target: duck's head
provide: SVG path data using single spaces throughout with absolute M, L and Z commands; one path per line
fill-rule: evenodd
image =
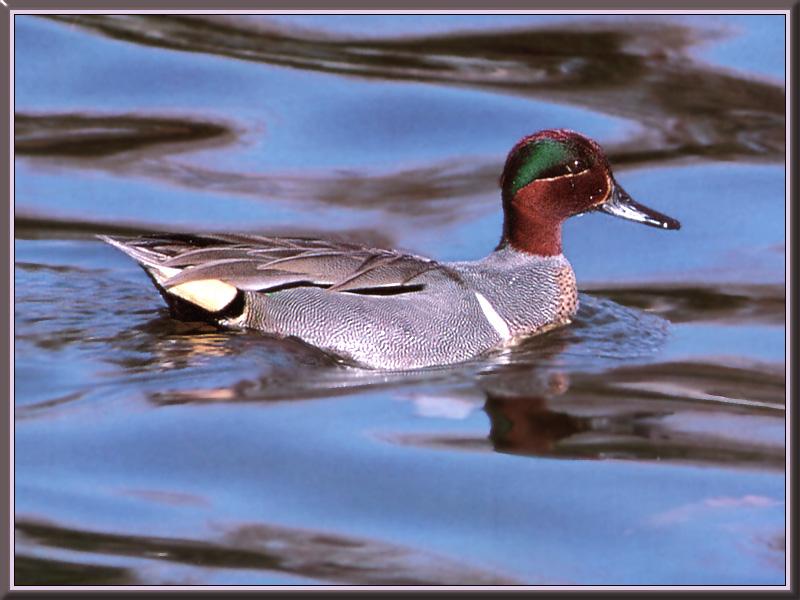
M 680 229 L 678 221 L 635 202 L 615 180 L 604 152 L 597 143 L 573 131 L 558 129 L 541 131 L 524 138 L 514 146 L 509 154 L 500 180 L 505 218 L 502 245 L 510 245 L 516 250 L 547 256 L 561 253 L 561 224 L 566 218 L 595 210 L 662 229 Z

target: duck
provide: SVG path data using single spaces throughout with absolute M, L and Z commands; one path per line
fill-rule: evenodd
M 579 307 L 576 277 L 562 250 L 562 222 L 593 210 L 665 230 L 679 230 L 680 222 L 634 201 L 615 179 L 605 153 L 597 142 L 570 129 L 546 129 L 524 137 L 509 151 L 499 181 L 504 218 L 500 243 L 485 257 L 475 261 L 445 262 L 399 250 L 375 248 L 339 241 L 299 237 L 273 237 L 251 234 L 176 234 L 156 233 L 133 237 L 97 236 L 137 261 L 150 278 L 175 318 L 206 321 L 224 328 L 257 330 L 273 336 L 296 338 L 349 364 L 368 369 L 403 370 L 442 366 L 469 361 L 571 322 Z

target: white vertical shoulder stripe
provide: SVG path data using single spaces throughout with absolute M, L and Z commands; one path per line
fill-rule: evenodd
M 510 330 L 507 324 L 501 316 L 497 312 L 488 300 L 479 292 L 474 292 L 475 296 L 486 318 L 498 334 L 504 341 L 512 338 Z

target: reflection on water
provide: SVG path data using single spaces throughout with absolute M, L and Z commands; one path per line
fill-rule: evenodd
M 686 50 L 710 34 L 673 23 L 631 23 L 623 30 L 604 24 L 441 34 L 409 38 L 359 40 L 306 31 L 267 22 L 188 16 L 53 15 L 49 17 L 134 43 L 227 56 L 277 65 L 378 78 L 473 86 L 575 104 L 638 121 L 643 127 L 620 142 L 605 144 L 611 163 L 621 168 L 691 158 L 781 160 L 784 152 L 784 92 L 779 85 L 716 69 L 692 60 Z M 167 153 L 236 141 L 233 128 L 218 121 L 158 116 L 20 113 L 16 115 L 15 147 L 18 154 L 41 158 L 72 159 L 75 167 L 108 169 L 131 176 L 159 179 L 189 188 L 258 197 L 262 199 L 318 202 L 344 207 L 377 208 L 394 213 L 464 218 L 464 196 L 494 191 L 503 158 L 465 160 L 455 157 L 429 166 L 386 173 L 354 172 L 319 174 L 259 173 L 221 170 L 161 157 Z M 83 161 L 74 160 L 116 155 L 127 150 L 123 160 Z
M 72 586 L 85 585 L 88 581 L 95 585 L 102 586 L 135 585 L 139 583 L 129 569 L 82 563 L 37 558 L 18 553 L 14 556 L 15 584 L 22 586 L 38 586 L 42 585 L 59 586 Z
M 784 470 L 784 375 L 782 370 L 768 365 L 753 365 L 737 368 L 709 363 L 657 363 L 633 367 L 625 367 L 594 374 L 567 375 L 558 372 L 532 378 L 530 372 L 496 381 L 484 381 L 485 401 L 482 408 L 490 418 L 491 428 L 488 438 L 451 436 L 395 435 L 392 441 L 420 446 L 474 450 L 492 448 L 497 451 L 515 454 L 576 459 L 622 459 L 642 461 L 684 462 Z M 445 402 L 452 405 L 453 397 L 445 397 Z M 428 397 L 429 408 L 433 399 Z
M 134 151 L 139 149 L 167 144 L 191 143 L 196 147 L 211 140 L 230 136 L 232 132 L 223 124 L 133 115 L 93 116 L 79 114 L 33 115 L 17 113 L 15 117 L 15 154 L 26 156 L 77 157 L 95 160 L 99 157 Z
M 777 285 L 732 285 L 717 285 L 712 287 L 651 284 L 647 287 L 591 288 L 591 293 L 662 316 L 672 322 L 703 322 L 740 323 L 754 322 L 780 325 L 784 323 L 786 314 L 785 288 Z
M 373 541 L 346 537 L 324 532 L 304 531 L 264 524 L 245 524 L 223 529 L 221 539 L 215 542 L 187 539 L 108 534 L 71 529 L 29 519 L 18 519 L 15 525 L 16 532 L 28 543 L 106 556 L 120 555 L 190 565 L 195 568 L 214 569 L 244 569 L 256 571 L 281 572 L 327 582 L 343 582 L 358 585 L 507 585 L 518 583 L 511 579 L 483 571 L 473 566 L 462 565 L 439 557 Z M 78 579 L 78 574 L 70 572 L 71 564 L 55 563 L 56 573 L 50 576 Z M 120 581 L 127 574 L 121 570 L 107 570 L 92 575 Z M 24 563 L 23 568 L 32 569 L 45 566 Z
M 778 219 L 784 146 L 784 85 L 694 58 L 700 43 L 724 43 L 723 28 L 711 18 L 706 28 L 666 19 L 522 21 L 514 29 L 489 28 L 476 16 L 471 29 L 361 36 L 300 27 L 280 18 L 62 14 L 18 21 L 18 95 L 15 119 L 15 362 L 16 584 L 166 584 L 772 584 L 784 582 L 785 282 L 759 272 L 783 273 L 784 229 Z M 581 285 L 581 308 L 572 324 L 461 365 L 402 373 L 362 370 L 293 340 L 172 320 L 141 270 L 92 238 L 93 234 L 268 228 L 271 234 L 330 236 L 378 247 L 434 248 L 463 257 L 488 250 L 499 234 L 497 188 L 506 128 L 519 138 L 534 125 L 570 126 L 600 130 L 613 165 L 631 169 L 632 185 L 681 207 L 686 228 L 670 243 L 592 219 L 570 242 L 570 257 L 602 256 Z M 63 57 L 49 65 L 35 59 L 50 43 Z M 456 131 L 470 131 L 469 154 L 452 144 Z M 366 159 L 375 147 L 387 152 L 381 168 Z M 149 73 L 146 86 L 130 67 Z M 760 210 L 748 212 L 757 193 Z
M 397 38 L 358 39 L 282 26 L 280 22 L 186 16 L 53 15 L 49 17 L 131 42 L 192 52 L 202 52 L 283 66 L 384 79 L 397 79 L 479 87 L 582 104 L 594 110 L 622 115 L 647 125 L 648 133 L 629 146 L 624 158 L 612 155 L 614 163 L 694 156 L 731 158 L 761 156 L 775 160 L 783 158 L 785 95 L 778 85 L 743 78 L 690 60 L 687 49 L 717 33 L 713 31 L 698 31 L 675 23 L 628 21 L 623 29 L 615 25 L 583 23 L 577 27 L 563 25 L 510 30 L 457 32 Z

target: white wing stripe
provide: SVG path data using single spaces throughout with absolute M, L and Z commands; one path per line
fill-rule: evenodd
M 487 320 L 503 340 L 507 340 L 512 337 L 510 330 L 507 324 L 501 316 L 497 312 L 488 300 L 479 292 L 474 292 L 475 296 Z

